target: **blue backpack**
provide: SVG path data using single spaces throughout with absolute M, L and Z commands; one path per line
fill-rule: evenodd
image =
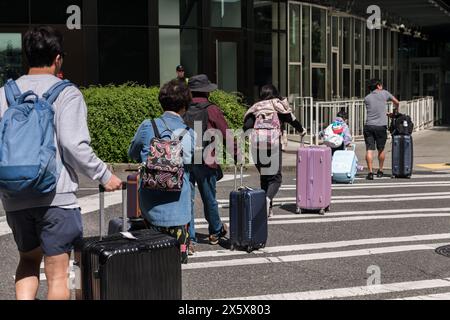
M 74 85 L 67 81 L 61 81 L 51 87 L 49 91 L 40 98 L 32 91 L 28 91 L 22 94 L 14 80 L 8 80 L 4 88 L 9 107 L 0 122 L 0 192 L 10 197 L 27 194 L 34 195 L 40 195 L 49 193 L 55 190 L 59 177 L 62 164 L 56 158 L 54 115 L 53 104 L 61 92 L 67 87 Z

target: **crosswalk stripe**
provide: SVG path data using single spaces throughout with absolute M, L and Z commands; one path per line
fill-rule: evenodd
M 331 212 L 326 215 L 326 217 L 356 216 L 389 214 L 414 213 L 450 213 L 450 207 L 445 208 L 430 208 L 408 209 L 382 210 L 358 211 L 336 212 Z M 290 220 L 295 219 L 303 219 L 316 218 L 318 214 L 277 214 L 272 217 L 271 221 L 286 219 Z M 207 220 L 203 218 L 198 218 L 194 220 L 196 224 L 206 224 Z M 224 217 L 220 217 L 223 222 L 229 222 L 230 218 L 228 216 Z
M 450 292 L 446 293 L 436 294 L 417 296 L 403 298 L 393 299 L 391 300 L 407 300 L 411 301 L 428 300 L 450 300 Z
M 323 218 L 319 218 L 283 220 L 272 220 L 267 223 L 270 225 L 286 225 L 319 223 L 340 222 L 360 221 L 381 220 L 409 219 L 420 218 L 427 218 L 450 217 L 450 213 L 429 213 L 427 214 L 410 214 L 388 215 L 362 216 L 357 216 L 329 218 L 325 217 Z M 208 224 L 201 224 L 194 227 L 199 230 L 208 228 Z
M 317 243 L 269 247 L 251 253 L 256 255 L 265 254 L 272 254 L 284 252 L 289 252 L 313 250 L 317 250 L 338 248 L 378 244 L 412 242 L 421 241 L 444 240 L 450 239 L 450 234 L 445 234 L 415 235 L 414 236 L 402 237 L 379 238 L 363 239 Z M 248 253 L 241 251 L 218 250 L 216 251 L 209 251 L 197 252 L 189 259 L 210 258 L 244 255 L 248 255 Z
M 333 185 L 332 188 L 334 190 L 359 190 L 380 189 L 392 189 L 407 188 L 430 187 L 446 187 L 450 186 L 450 183 L 435 183 L 419 184 L 421 183 L 413 184 L 395 184 L 391 183 L 391 184 L 378 185 L 368 186 L 363 186 L 358 184 L 348 185 L 342 186 L 344 185 Z M 297 190 L 297 186 L 282 186 L 279 191 L 293 191 Z
M 228 298 L 223 300 L 320 300 L 355 297 L 394 293 L 431 289 L 444 288 L 450 287 L 450 278 L 446 278 L 444 279 L 439 279 L 416 281 L 386 284 L 370 286 L 366 286 L 343 288 L 311 291 L 277 294 L 243 297 Z
M 290 255 L 286 256 L 249 258 L 243 259 L 222 260 L 203 262 L 197 262 L 181 266 L 183 270 L 206 269 L 212 268 L 231 267 L 249 265 L 257 265 L 279 263 L 286 263 L 307 261 L 331 259 L 367 256 L 383 254 L 406 252 L 435 250 L 435 249 L 448 244 L 441 243 L 439 244 L 434 243 L 430 244 L 408 245 L 403 246 L 379 247 L 354 250 L 318 253 Z
M 413 182 L 401 182 L 379 183 L 367 183 L 345 184 L 335 184 L 331 186 L 334 188 L 339 189 L 343 189 L 357 187 L 379 187 L 384 186 L 388 187 L 390 186 L 394 187 L 415 186 L 419 185 L 420 186 L 439 185 L 443 184 L 446 185 L 450 184 L 450 181 L 417 181 Z M 296 186 L 297 185 L 291 184 L 285 184 L 280 187 L 283 188 L 295 188 Z M 449 177 L 450 179 L 450 174 Z

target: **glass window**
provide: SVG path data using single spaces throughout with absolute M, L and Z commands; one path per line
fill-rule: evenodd
M 181 53 L 181 63 L 185 69 L 185 76 L 188 77 L 198 74 L 199 70 L 198 64 L 199 54 L 199 33 L 197 30 L 187 29 L 181 29 L 180 33 Z M 176 67 L 172 66 L 173 72 Z
M 280 41 L 279 43 L 280 51 L 280 55 L 279 59 L 280 63 L 279 77 L 280 79 L 279 86 L 279 90 L 282 95 L 287 96 L 287 65 L 288 67 L 287 58 L 287 35 L 284 33 L 280 33 L 279 36 Z
M 311 84 L 310 69 L 311 57 L 310 59 L 311 51 L 311 38 L 310 36 L 311 32 L 310 6 L 302 6 L 302 46 L 303 44 L 302 51 L 302 90 L 303 96 L 307 97 L 311 97 L 310 84 Z
M 149 65 L 149 61 L 148 56 L 149 52 L 148 47 L 148 29 L 144 28 L 103 27 L 99 27 L 98 31 L 99 67 L 100 82 L 103 84 L 118 83 L 118 84 L 130 81 L 142 84 L 148 83 Z
M 0 1 L 0 20 L 2 24 L 29 24 L 29 0 L 15 0 L 13 1 Z
M 11 78 L 16 79 L 20 77 L 23 71 L 22 66 L 22 38 L 20 33 L 0 33 L 0 87 L 3 86 L 6 81 Z
M 180 1 L 180 16 L 181 20 L 179 21 L 180 25 L 187 26 L 192 26 L 194 27 L 199 25 L 199 15 L 200 17 L 199 11 L 201 8 L 201 4 L 200 0 L 184 0 Z M 170 2 L 166 0 L 165 0 L 164 2 Z M 160 24 L 162 24 L 161 21 Z
M 277 43 L 277 34 L 267 33 L 255 33 L 254 54 L 255 84 L 259 88 L 268 83 L 272 83 L 272 69 L 274 64 L 278 65 L 278 60 L 274 57 L 278 56 Z M 275 56 L 273 56 L 275 50 L 277 51 Z
M 332 17 L 332 46 L 334 47 L 338 47 L 339 45 L 339 22 L 338 24 L 339 18 L 337 17 Z
M 389 58 L 388 51 L 388 47 L 390 43 L 388 35 L 388 31 L 387 29 L 383 29 L 383 65 L 386 66 L 388 65 L 388 56 Z
M 158 8 L 159 12 L 159 25 L 174 25 L 176 26 L 180 25 L 180 1 L 178 0 L 159 0 L 159 4 Z
M 317 100 L 321 100 L 324 101 L 326 97 L 326 87 L 325 83 L 326 77 L 326 70 L 323 68 L 313 68 L 312 71 L 312 83 L 314 84 L 312 87 L 312 97 Z
M 355 55 L 355 64 L 357 65 L 361 65 L 362 63 L 362 30 L 361 21 L 357 19 L 355 19 L 355 45 L 354 49 Z
M 241 28 L 241 1 L 239 0 L 230 1 L 218 0 L 211 0 L 211 25 L 214 27 L 224 27 Z
M 373 65 L 372 64 L 372 33 L 373 35 L 372 30 L 366 29 L 365 46 L 365 64 L 369 66 Z
M 297 96 L 295 97 L 301 96 L 300 87 L 300 86 L 301 66 L 297 65 L 291 65 L 290 68 L 290 95 Z
M 374 57 L 374 64 L 377 66 L 381 65 L 380 64 L 380 54 L 381 36 L 381 31 L 377 29 L 374 30 L 375 39 L 374 48 L 375 48 Z
M 277 18 L 278 12 L 276 11 L 272 11 L 273 7 L 277 9 L 277 3 L 273 4 L 271 1 L 263 0 L 253 0 L 254 10 L 254 17 L 255 29 L 259 31 L 272 31 L 272 29 L 278 29 L 278 16 Z
M 343 52 L 343 63 L 346 64 L 351 64 L 351 52 L 350 23 L 350 18 L 344 18 L 343 21 L 343 47 L 344 45 Z
M 344 69 L 343 72 L 343 94 L 344 98 L 350 98 L 350 69 Z
M 355 79 L 354 84 L 355 82 L 355 87 L 354 96 L 357 97 L 361 97 L 362 76 L 362 70 L 360 69 L 356 69 L 355 72 Z
M 372 79 L 371 75 L 371 71 L 369 70 L 365 70 L 365 88 L 364 93 L 365 91 L 366 95 L 370 93 L 368 87 L 371 79 Z
M 175 69 L 177 65 L 181 63 L 180 50 L 180 29 L 159 29 L 159 46 L 160 68 L 160 84 L 163 84 L 167 82 L 176 77 L 176 73 Z
M 326 63 L 326 35 L 327 27 L 326 18 L 327 18 L 325 10 L 313 7 L 312 10 L 312 22 L 311 26 L 312 36 L 312 62 L 317 63 Z
M 290 62 L 301 62 L 300 55 L 300 42 L 301 36 L 300 31 L 301 33 L 300 26 L 300 5 L 292 4 L 290 7 L 290 26 L 289 30 L 290 34 Z
M 219 41 L 218 44 L 218 84 L 219 88 L 227 92 L 236 92 L 237 90 L 237 42 L 223 42 Z
M 383 70 L 383 77 L 382 82 L 386 88 L 390 85 L 389 84 L 388 74 L 387 70 Z
M 338 62 L 338 53 L 334 52 L 333 51 L 332 58 L 332 98 L 338 97 L 339 95 L 338 75 L 339 71 Z
M 380 71 L 379 70 L 375 70 L 374 73 L 374 79 L 381 80 L 380 75 Z
M 392 66 L 395 62 L 396 54 L 397 53 L 396 49 L 397 45 L 397 33 L 393 32 L 391 32 L 391 56 Z

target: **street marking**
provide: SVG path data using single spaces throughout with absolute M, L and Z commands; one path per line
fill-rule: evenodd
M 258 255 L 263 254 L 271 254 L 285 252 L 329 249 L 336 248 L 341 248 L 355 246 L 359 246 L 377 244 L 396 243 L 422 241 L 443 240 L 450 239 L 450 234 L 441 234 L 419 235 L 404 237 L 378 238 L 364 239 L 318 243 L 269 247 L 255 251 L 252 254 Z M 217 250 L 219 251 L 204 251 L 196 252 L 190 259 L 221 257 L 241 255 L 248 255 L 248 253 L 243 251 Z
M 409 214 L 389 215 L 367 216 L 345 217 L 334 218 L 298 219 L 289 220 L 269 221 L 268 224 L 271 225 L 285 225 L 308 224 L 314 223 L 317 224 L 321 223 L 340 222 L 360 221 L 381 220 L 409 219 L 426 218 L 450 217 L 450 213 L 438 213 L 436 214 L 430 213 L 428 214 Z M 199 230 L 208 228 L 208 224 L 202 224 L 194 227 Z
M 438 164 L 417 164 L 418 167 L 421 167 L 432 170 L 439 170 L 450 169 L 450 164 L 446 163 L 440 163 Z
M 433 213 L 437 213 L 441 212 L 450 213 L 450 207 L 446 208 L 429 208 L 409 209 L 387 210 L 356 211 L 342 212 L 331 212 L 326 215 L 326 217 L 356 216 L 365 215 L 374 215 L 389 214 L 412 213 L 427 213 L 425 212 Z M 278 220 L 286 219 L 290 220 L 293 219 L 300 219 L 317 218 L 317 214 L 295 214 L 277 215 L 279 214 L 272 216 L 271 221 Z M 203 218 L 198 218 L 194 220 L 196 224 L 206 224 L 207 220 Z M 222 222 L 229 222 L 229 217 L 221 217 Z
M 382 285 L 366 286 L 320 290 L 300 292 L 279 294 L 266 295 L 247 297 L 227 298 L 222 300 L 320 300 L 355 297 L 402 292 L 419 290 L 443 288 L 450 287 L 450 278 L 438 279 L 408 282 L 385 284 Z
M 333 190 L 348 190 L 371 189 L 384 189 L 393 188 L 397 189 L 401 188 L 422 187 L 446 187 L 450 186 L 450 182 L 430 181 L 432 182 L 401 183 L 397 183 L 375 184 L 353 184 L 345 185 L 339 184 L 331 186 Z M 294 185 L 285 185 L 280 188 L 280 191 L 294 191 L 298 188 Z
M 450 174 L 445 172 L 442 172 L 438 174 L 414 174 L 413 176 L 413 180 L 418 179 L 438 178 L 450 178 Z M 376 178 L 377 182 L 379 180 L 392 180 L 391 177 L 385 177 L 381 178 Z M 364 177 L 356 177 L 356 180 L 361 181 L 367 179 Z M 293 181 L 296 181 L 296 178 L 294 178 Z
M 404 298 L 392 299 L 393 300 L 412 300 L 416 301 L 421 300 L 450 300 L 450 293 L 443 293 L 439 294 L 435 294 L 419 296 L 409 297 Z
M 234 175 L 229 174 L 225 174 L 223 178 L 219 181 L 218 182 L 218 183 L 230 181 L 234 181 L 235 178 Z M 244 178 L 250 177 L 250 175 L 243 175 L 243 179 Z M 237 179 L 240 179 L 240 175 L 239 178 Z
M 235 259 L 229 260 L 222 260 L 192 263 L 182 266 L 182 270 L 208 269 L 212 268 L 231 267 L 250 265 L 259 265 L 273 263 L 289 263 L 296 262 L 320 260 L 344 258 L 368 256 L 383 254 L 406 252 L 435 250 L 440 247 L 449 244 L 447 243 L 433 243 L 431 244 L 409 245 L 402 246 L 380 247 L 370 248 L 354 250 L 307 254 L 301 254 L 275 257 L 277 259 L 264 257 L 258 258 Z

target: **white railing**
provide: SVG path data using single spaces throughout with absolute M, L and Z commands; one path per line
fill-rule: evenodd
M 314 103 L 312 98 L 295 98 L 293 102 L 293 108 L 296 115 L 303 126 L 307 129 L 308 135 L 311 138 L 310 143 L 319 144 L 319 133 L 327 127 L 336 117 L 339 111 L 343 109 L 349 114 L 349 126 L 354 140 L 362 139 L 366 116 L 366 108 L 363 100 L 350 100 L 323 102 L 318 102 Z M 442 120 L 442 106 L 434 101 L 434 97 L 426 97 L 408 101 L 404 101 L 400 103 L 399 111 L 410 116 L 415 126 L 415 131 L 419 131 L 431 128 L 437 123 Z M 393 105 L 391 102 L 388 106 L 389 113 L 393 111 Z M 295 134 L 295 130 L 291 127 L 288 132 L 290 134 Z

